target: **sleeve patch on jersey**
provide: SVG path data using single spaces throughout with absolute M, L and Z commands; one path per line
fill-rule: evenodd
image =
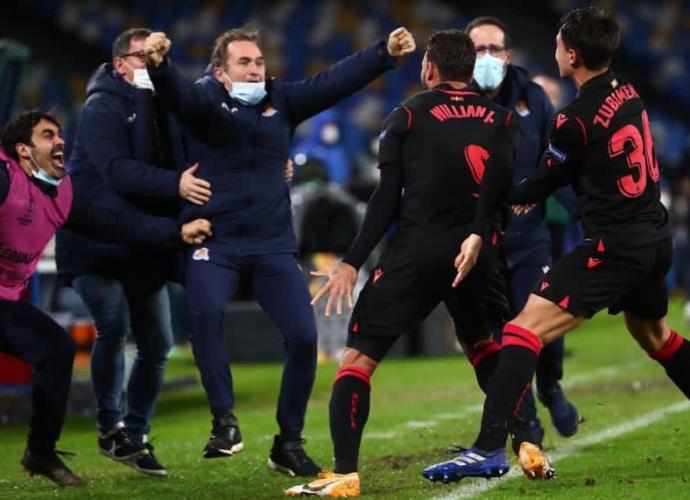
M 564 163 L 567 159 L 567 155 L 561 151 L 559 150 L 550 143 L 549 144 L 548 151 L 555 159 L 561 163 Z

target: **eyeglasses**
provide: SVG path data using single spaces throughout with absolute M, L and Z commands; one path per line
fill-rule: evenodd
M 498 45 L 491 44 L 489 45 L 480 45 L 475 47 L 476 52 L 477 56 L 482 56 L 488 53 L 493 56 L 497 56 L 501 55 L 506 51 L 506 47 Z
M 142 61 L 144 61 L 145 60 L 146 52 L 145 50 L 140 50 L 134 52 L 123 54 L 118 57 L 123 58 L 130 57 L 136 57 Z

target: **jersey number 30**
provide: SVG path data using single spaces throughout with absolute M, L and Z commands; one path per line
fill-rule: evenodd
M 653 152 L 653 145 L 650 126 L 647 112 L 643 110 L 642 117 L 643 130 L 641 134 L 639 128 L 632 124 L 627 124 L 616 131 L 611 137 L 609 143 L 609 158 L 616 158 L 625 154 L 629 168 L 638 170 L 637 175 L 629 174 L 619 178 L 617 182 L 619 190 L 623 196 L 630 198 L 638 197 L 644 193 L 647 185 L 647 174 L 655 184 L 659 179 L 659 167 Z

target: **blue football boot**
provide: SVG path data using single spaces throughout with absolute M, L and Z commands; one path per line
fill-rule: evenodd
M 465 477 L 483 477 L 488 479 L 502 476 L 508 472 L 510 468 L 505 452 L 505 447 L 491 452 L 486 452 L 473 447 L 468 449 L 458 448 L 452 451 L 461 451 L 460 455 L 451 460 L 433 465 L 425 469 L 422 473 L 423 477 L 433 482 L 440 481 L 444 483 L 448 483 L 460 480 Z

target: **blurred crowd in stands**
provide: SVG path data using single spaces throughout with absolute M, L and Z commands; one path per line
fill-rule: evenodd
M 556 77 L 552 56 L 556 20 L 567 10 L 593 3 L 587 0 L 558 0 L 551 2 L 525 2 L 524 8 L 514 2 L 455 2 L 436 0 L 381 0 L 359 1 L 316 0 L 250 1 L 191 0 L 179 3 L 160 0 L 115 2 L 72 0 L 38 0 L 27 3 L 34 14 L 66 39 L 67 46 L 54 49 L 79 60 L 81 48 L 88 49 L 89 57 L 107 60 L 113 39 L 126 28 L 141 26 L 167 32 L 173 43 L 171 58 L 190 80 L 203 74 L 214 38 L 226 28 L 248 24 L 260 31 L 270 75 L 293 79 L 314 73 L 380 37 L 396 26 L 404 25 L 414 33 L 421 48 L 432 29 L 463 27 L 475 15 L 488 14 L 504 18 L 512 32 L 516 51 L 514 62 L 535 74 L 543 75 L 564 103 L 573 98 L 575 90 L 561 81 L 547 79 Z M 690 191 L 690 0 L 630 1 L 614 0 L 607 3 L 615 10 L 623 32 L 622 49 L 613 67 L 635 83 L 649 107 L 657 154 L 664 170 L 664 200 L 676 221 L 677 264 L 671 283 L 690 289 L 690 252 L 687 240 L 690 212 L 687 207 Z M 306 181 L 338 184 L 360 200 L 366 200 L 376 180 L 377 135 L 383 117 L 406 96 L 419 89 L 419 59 L 409 57 L 398 71 L 392 72 L 353 97 L 299 128 L 293 151 L 297 186 Z M 24 79 L 20 107 L 53 108 L 66 119 L 68 139 L 83 98 L 88 76 L 97 64 L 61 70 L 53 65 L 54 58 L 35 53 Z

